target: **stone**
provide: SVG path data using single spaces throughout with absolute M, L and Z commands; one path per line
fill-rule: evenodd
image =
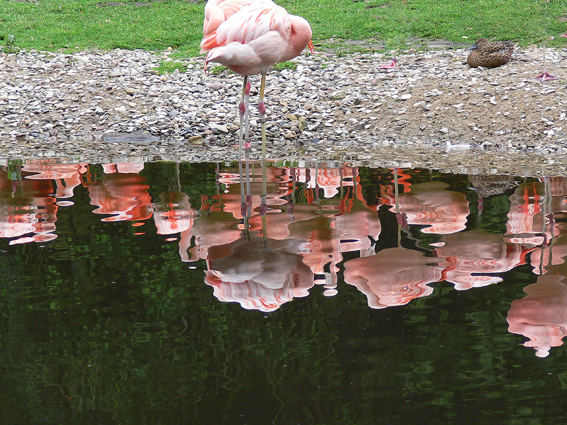
M 118 132 L 112 132 L 104 135 L 103 139 L 105 142 L 116 143 L 122 143 L 138 145 L 145 145 L 157 142 L 159 138 L 150 134 L 150 133 L 143 131 L 137 131 L 128 133 Z
M 540 82 L 532 78 L 540 72 L 538 60 L 514 60 L 508 64 L 505 73 L 469 69 L 462 65 L 466 50 L 457 49 L 440 51 L 405 51 L 400 56 L 400 65 L 391 72 L 378 73 L 375 65 L 384 55 L 369 53 L 354 53 L 341 58 L 327 52 L 295 58 L 297 69 L 270 73 L 266 99 L 269 154 L 273 159 L 306 157 L 323 161 L 336 157 L 363 160 L 374 165 L 392 163 L 396 157 L 405 157 L 413 164 L 433 164 L 439 153 L 446 153 L 446 142 L 470 145 L 470 151 L 511 155 L 529 153 L 530 166 L 523 165 L 527 160 L 507 161 L 506 169 L 526 173 L 540 156 L 552 153 L 559 159 L 553 165 L 560 175 L 567 159 L 567 96 L 560 82 Z M 46 55 L 30 51 L 1 57 L 0 78 L 0 157 L 35 155 L 79 158 L 89 162 L 106 162 L 116 155 L 171 159 L 236 160 L 235 133 L 240 127 L 237 109 L 242 81 L 237 74 L 203 75 L 203 57 L 186 59 L 187 72 L 157 76 L 155 70 L 164 58 L 162 53 L 116 49 L 108 52 L 89 51 L 66 54 L 55 52 Z M 250 138 L 256 141 L 260 136 L 257 106 L 258 80 L 252 79 L 250 103 Z M 549 48 L 547 64 L 550 73 L 561 74 L 563 50 Z M 543 58 L 544 49 L 532 47 L 518 52 L 518 58 L 532 54 L 539 59 Z M 476 154 L 466 160 L 480 170 L 484 165 Z M 259 144 L 253 143 L 252 156 L 259 154 Z M 141 131 L 148 133 L 143 137 L 131 136 Z M 445 158 L 436 165 L 445 168 Z

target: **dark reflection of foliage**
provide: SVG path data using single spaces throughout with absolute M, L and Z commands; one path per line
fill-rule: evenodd
M 506 193 L 501 195 L 496 195 L 483 200 L 483 206 L 482 219 L 480 223 L 481 228 L 492 233 L 506 233 L 506 221 L 505 219 L 510 208 L 510 193 Z
M 202 284 L 202 272 L 185 269 L 176 259 L 174 251 L 115 235 L 111 240 L 118 252 L 104 261 L 82 263 L 83 278 L 78 279 L 70 260 L 61 260 L 39 265 L 37 273 L 30 282 L 7 283 L 2 286 L 3 312 L 9 312 L 3 322 L 2 373 L 14 403 L 3 413 L 27 422 L 58 423 L 70 420 L 81 423 L 178 423 L 180 413 L 190 423 L 198 423 L 200 418 L 230 418 L 232 409 L 243 409 L 242 414 L 251 414 L 247 404 L 258 397 L 256 390 L 265 395 L 265 411 L 272 415 L 287 403 L 296 404 L 302 390 L 315 391 L 330 378 L 324 371 L 337 369 L 332 359 L 336 339 L 323 318 L 313 321 L 318 309 L 314 306 L 296 310 L 291 326 L 288 315 L 272 314 L 269 327 L 264 326 L 267 320 L 262 314 L 244 312 L 234 305 L 211 302 L 210 290 Z M 24 246 L 33 255 L 51 248 Z M 314 332 L 327 334 L 324 344 L 318 341 Z M 234 402 L 218 405 L 218 398 L 227 400 L 236 395 Z M 90 242 L 96 250 L 98 244 L 109 244 L 105 239 Z
M 137 237 L 129 223 L 102 223 L 92 212 L 86 188 L 75 190 L 74 206 L 59 209 L 57 225 L 58 239 L 43 245 L 31 244 L 8 247 L 5 240 L 0 241 L 0 418 L 7 424 L 174 424 L 189 423 L 310 424 L 441 423 L 512 424 L 565 423 L 562 394 L 567 387 L 566 352 L 562 347 L 553 350 L 549 359 L 537 359 L 530 350 L 520 346 L 522 337 L 507 333 L 506 315 L 512 300 L 523 297 L 522 288 L 536 279 L 528 266 L 521 266 L 503 275 L 503 283 L 467 292 L 456 292 L 451 285 L 436 283 L 433 295 L 400 308 L 370 311 L 363 296 L 339 277 L 339 296 L 324 299 L 318 286 L 312 289 L 309 298 L 294 300 L 270 315 L 241 309 L 237 304 L 219 303 L 203 280 L 203 260 L 192 270 L 179 260 L 175 243 L 167 245 L 152 229 L 151 221 L 134 229 L 148 233 Z M 201 193 L 216 194 L 215 164 L 180 164 L 181 187 L 197 209 Z M 153 198 L 170 189 L 173 166 L 147 163 L 142 174 L 148 178 Z M 484 212 L 481 219 L 492 231 L 503 226 L 506 194 L 490 197 L 490 213 Z M 395 245 L 397 238 L 395 215 L 384 208 L 380 210 L 383 232 L 376 250 Z M 403 237 L 402 244 L 423 246 L 424 234 L 411 228 Z M 361 170 L 362 181 L 369 187 L 373 179 L 390 177 L 389 172 Z M 369 204 L 376 189 L 365 192 Z M 356 257 L 357 253 L 344 253 L 345 260 Z M 306 202 L 303 189 L 297 202 Z M 417 179 L 430 179 L 425 171 Z
M 153 200 L 157 200 L 160 193 L 173 190 L 180 190 L 188 195 L 190 199 L 192 208 L 197 209 L 201 208 L 201 195 L 213 195 L 217 193 L 216 172 L 217 164 L 211 163 L 184 163 L 178 164 L 171 162 L 161 162 L 157 163 L 146 163 L 143 170 L 140 174 L 151 179 L 150 189 L 150 194 Z M 178 188 L 177 169 L 179 169 L 179 181 L 182 185 Z

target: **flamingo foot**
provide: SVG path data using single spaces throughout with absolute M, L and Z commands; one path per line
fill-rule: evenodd
M 380 64 L 379 69 L 392 69 L 396 67 L 397 65 L 397 59 L 394 57 L 390 63 L 381 65 Z
M 543 82 L 551 80 L 555 80 L 559 78 L 555 76 L 550 74 L 546 71 L 543 72 L 543 73 L 535 77 L 535 79 L 537 79 Z
M 244 148 L 246 149 L 250 149 L 251 147 L 251 142 L 249 141 L 245 142 L 244 143 Z

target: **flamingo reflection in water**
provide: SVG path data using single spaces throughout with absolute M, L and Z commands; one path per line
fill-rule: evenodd
M 467 218 L 470 212 L 468 202 L 465 195 L 459 192 L 447 190 L 449 185 L 442 182 L 428 182 L 411 185 L 411 192 L 399 194 L 399 213 L 404 214 L 408 224 L 426 225 L 421 231 L 425 233 L 444 234 L 456 233 L 465 229 Z M 382 187 L 382 196 L 384 204 L 396 206 L 392 185 Z
M 147 220 L 152 216 L 151 199 L 148 191 L 149 185 L 145 183 L 145 178 L 138 174 L 144 167 L 143 163 L 115 163 L 111 164 L 104 164 L 103 168 L 105 175 L 103 179 L 88 186 L 91 203 L 91 205 L 99 207 L 92 212 L 98 214 L 110 215 L 110 217 L 106 217 L 100 220 L 105 222 L 122 221 L 132 221 Z
M 433 289 L 428 284 L 446 280 L 454 284 L 456 289 L 463 290 L 498 282 L 502 279 L 494 274 L 506 271 L 525 262 L 525 254 L 529 251 L 504 243 L 502 236 L 489 234 L 480 230 L 460 232 L 465 229 L 469 208 L 468 202 L 464 194 L 447 190 L 448 184 L 437 182 L 431 182 L 412 185 L 408 180 L 406 175 L 398 170 L 394 170 L 394 184 L 380 187 L 384 204 L 392 206 L 392 210 L 396 215 L 400 230 L 409 224 L 428 225 L 421 232 L 443 234 L 443 239 L 429 256 L 422 252 L 401 247 L 401 233 L 398 234 L 398 247 L 385 249 L 370 257 L 350 260 L 345 263 L 345 281 L 355 286 L 368 297 L 369 307 L 378 308 L 406 304 L 415 298 L 431 295 Z M 398 185 L 403 186 L 405 192 L 398 194 Z
M 407 181 L 407 177 L 397 169 L 393 169 L 393 185 L 381 186 L 381 194 L 385 205 L 391 204 L 391 210 L 396 216 L 398 227 L 398 234 L 397 247 L 383 249 L 372 255 L 349 260 L 344 263 L 345 270 L 344 275 L 345 282 L 354 286 L 366 296 L 369 307 L 377 309 L 404 305 L 417 298 L 428 296 L 433 292 L 433 288 L 427 284 L 442 280 L 444 267 L 443 261 L 419 251 L 401 247 L 401 232 L 407 225 L 407 218 L 403 207 L 408 207 L 408 192 L 399 196 L 398 187 L 401 183 L 405 191 L 412 191 L 412 185 Z M 401 173 L 403 180 L 398 179 Z M 400 199 L 404 195 L 404 202 Z
M 531 253 L 530 260 L 534 273 L 539 274 L 537 282 L 524 288 L 527 297 L 513 301 L 507 317 L 510 332 L 523 335 L 529 339 L 522 345 L 535 349 L 537 357 L 547 357 L 551 348 L 561 346 L 567 333 L 567 265 L 564 260 L 567 253 L 565 238 L 566 229 L 564 223 L 556 219 L 564 219 L 567 203 L 567 178 L 543 178 L 543 184 L 524 187 L 521 206 L 525 212 L 525 220 L 520 222 L 526 224 L 525 230 L 540 231 L 536 238 L 520 235 L 532 243 L 541 241 L 541 245 Z M 528 189 L 534 190 L 531 197 Z M 539 189 L 540 197 L 534 189 Z M 530 227 L 536 222 L 535 228 Z M 515 207 L 516 214 L 519 208 Z
M 336 264 L 342 260 L 341 251 L 365 248 L 369 245 L 368 233 L 377 238 L 380 232 L 380 226 L 375 207 L 366 207 L 356 196 L 363 199 L 355 170 L 346 167 L 341 170 L 322 174 L 342 176 L 336 180 L 337 188 L 331 188 L 332 183 L 327 180 L 322 199 L 318 197 L 319 187 L 316 181 L 313 188 L 309 188 L 310 174 L 317 176 L 321 170 L 286 169 L 274 167 L 267 171 L 263 163 L 262 169 L 262 185 L 258 181 L 256 171 L 260 171 L 260 167 L 248 167 L 239 182 L 234 173 L 219 173 L 226 186 L 224 193 L 219 194 L 224 210 L 231 211 L 234 219 L 238 218 L 241 235 L 237 240 L 211 245 L 200 251 L 200 255 L 205 254 L 208 266 L 205 282 L 213 287 L 215 296 L 221 300 L 238 302 L 245 308 L 273 311 L 285 302 L 299 296 L 306 296 L 315 282 L 325 283 L 328 296 L 336 284 Z M 307 203 L 296 202 L 297 186 L 303 184 L 302 195 L 310 199 Z M 342 221 L 337 219 L 350 213 L 360 215 L 360 220 Z M 345 195 L 341 199 L 325 198 L 325 194 L 333 196 L 340 191 Z M 199 216 L 192 230 L 198 229 L 201 220 Z M 236 189 L 242 181 L 240 199 Z M 324 280 L 315 279 L 315 275 L 325 275 Z M 370 215 L 365 217 L 364 208 L 368 208 Z M 359 223 L 367 218 L 369 222 Z
M 504 241 L 503 235 L 490 233 L 479 229 L 443 236 L 443 246 L 436 248 L 435 252 L 437 256 L 445 259 L 448 264 L 445 275 L 445 280 L 454 284 L 456 290 L 465 290 L 501 282 L 502 278 L 496 274 L 505 272 L 526 263 L 526 255 L 531 251 L 519 245 L 509 244 Z
M 345 269 L 344 276 L 346 282 L 354 286 L 366 296 L 369 307 L 379 309 L 394 306 L 405 305 L 414 299 L 430 295 L 434 289 L 427 284 L 442 281 L 444 266 L 442 260 L 434 257 L 429 257 L 420 251 L 399 247 L 382 249 L 376 255 L 348 260 L 344 264 Z
M 544 211 L 545 189 L 545 185 L 540 182 L 527 182 L 520 185 L 510 197 L 510 206 L 506 228 L 506 241 L 528 247 L 533 247 L 538 246 L 549 240 L 551 236 L 546 229 L 546 211 Z
M 553 178 L 546 178 L 544 182 L 548 188 L 548 196 L 550 198 L 547 204 L 549 211 L 547 215 L 545 234 L 542 230 L 548 239 L 533 251 L 530 257 L 530 262 L 533 268 L 534 274 L 545 274 L 548 266 L 555 266 L 563 264 L 567 255 L 567 227 L 564 220 L 567 212 L 567 178 L 563 177 L 557 177 Z
M 246 179 L 246 195 L 241 193 L 241 211 L 234 209 L 236 215 L 242 214 L 243 225 L 239 239 L 227 244 L 207 247 L 207 270 L 205 274 L 205 283 L 213 287 L 214 296 L 224 302 L 238 302 L 243 308 L 270 312 L 296 297 L 307 296 L 314 283 L 314 276 L 310 269 L 303 263 L 301 254 L 305 253 L 305 242 L 295 239 L 276 240 L 268 238 L 266 218 L 268 207 L 266 197 L 266 178 L 265 163 L 262 167 L 262 193 L 259 206 L 253 212 L 261 216 L 262 230 L 254 231 L 250 230 L 250 218 L 252 211 L 250 174 L 240 175 L 241 183 Z M 245 187 L 242 183 L 241 190 Z
M 301 253 L 305 247 L 302 241 L 292 240 L 283 241 L 256 239 L 241 239 L 223 248 L 225 257 L 214 260 L 209 260 L 205 279 L 205 283 L 213 287 L 215 297 L 224 302 L 238 302 L 243 308 L 252 309 L 268 312 L 278 309 L 282 304 L 295 298 L 307 296 L 309 290 L 314 286 L 314 277 L 311 271 L 302 261 Z M 214 248 L 209 252 L 214 256 Z
M 55 184 L 55 197 L 58 199 L 64 199 L 71 198 L 74 193 L 74 189 L 82 184 L 81 176 L 87 172 L 87 164 L 80 163 L 78 164 L 62 164 L 52 160 L 34 160 L 25 162 L 22 168 L 23 172 L 35 173 L 26 176 L 25 179 L 36 180 L 53 180 Z M 68 201 L 63 205 L 70 205 Z M 59 206 L 62 203 L 58 202 Z
M 10 245 L 34 242 L 45 242 L 58 238 L 55 234 L 58 208 L 62 206 L 72 205 L 72 201 L 60 200 L 72 197 L 74 188 L 81 183 L 81 176 L 86 170 L 83 164 L 61 164 L 53 160 L 30 160 L 24 162 L 17 172 L 18 176 L 16 181 L 5 172 L 0 172 L 0 191 L 2 195 L 0 202 L 0 238 L 17 238 L 10 241 Z
M 190 201 L 189 196 L 181 190 L 180 168 L 180 164 L 176 162 L 175 169 L 174 188 L 159 194 L 157 202 L 152 204 L 154 222 L 157 230 L 157 234 L 171 236 L 165 240 L 172 241 L 178 238 L 174 236 L 179 234 L 179 255 L 182 261 L 189 261 L 188 250 L 190 247 L 193 235 L 191 230 L 197 213 L 192 207 Z
M 551 348 L 561 346 L 567 333 L 567 267 L 563 265 L 555 267 L 545 275 L 539 277 L 536 283 L 527 286 L 523 289 L 527 297 L 512 302 L 507 318 L 509 326 L 509 332 L 523 335 L 529 339 L 522 345 L 534 348 L 538 357 L 547 357 Z

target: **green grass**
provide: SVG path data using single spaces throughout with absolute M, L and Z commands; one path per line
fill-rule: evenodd
M 212 67 L 209 72 L 213 75 L 218 75 L 220 74 L 226 70 L 228 70 L 228 68 L 224 66 L 220 65 L 218 65 Z
M 273 67 L 273 69 L 278 70 L 285 70 L 283 69 L 295 70 L 297 67 L 296 63 L 289 61 L 285 62 L 283 62 L 275 64 Z
M 567 17 L 567 3 L 558 0 L 487 0 L 397 0 L 282 0 L 278 2 L 292 12 L 303 16 L 312 24 L 314 41 L 319 48 L 332 48 L 339 51 L 354 51 L 372 48 L 397 49 L 420 44 L 419 40 L 439 39 L 468 44 L 478 37 L 513 40 L 523 44 L 567 45 L 567 40 L 560 37 L 551 42 L 548 37 L 567 32 L 567 23 L 559 21 L 561 17 Z M 9 1 L 0 1 L 0 40 L 14 34 L 15 47 L 28 49 L 53 50 L 61 49 L 72 50 L 91 48 L 110 49 L 117 48 L 159 50 L 171 47 L 177 51 L 171 57 L 177 59 L 198 54 L 202 28 L 204 1 L 194 2 L 187 0 L 42 0 L 37 3 Z M 347 44 L 345 40 L 362 40 L 368 42 L 366 46 Z
M 176 61 L 162 61 L 159 66 L 155 69 L 161 74 L 173 73 L 176 69 L 180 71 L 181 72 L 185 72 L 187 69 L 187 65 L 183 63 Z

